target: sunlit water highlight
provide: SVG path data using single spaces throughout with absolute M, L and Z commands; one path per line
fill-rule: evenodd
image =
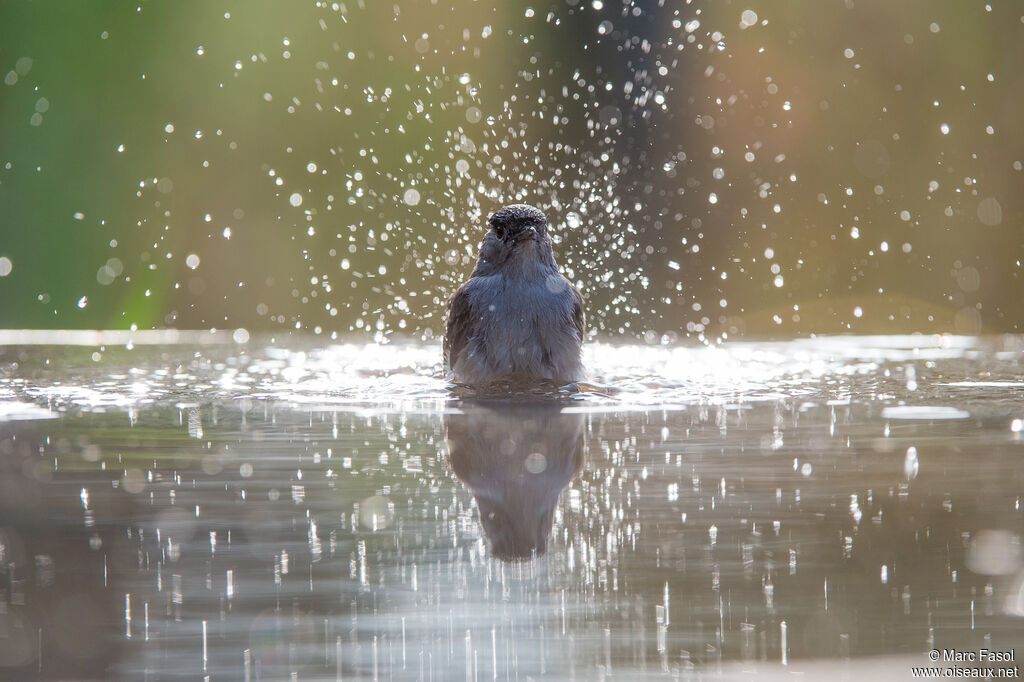
M 78 339 L 83 345 L 60 345 L 64 337 L 36 333 L 0 350 L 0 585 L 0 677 L 304 679 L 743 678 L 755 672 L 822 671 L 834 660 L 853 673 L 904 680 L 932 647 L 1005 648 L 1024 645 L 1023 511 L 1024 340 L 1018 337 L 840 337 L 703 347 L 589 345 L 587 359 L 594 381 L 619 392 L 494 400 L 458 398 L 441 377 L 437 345 L 317 345 L 313 339 L 258 339 L 239 345 L 227 334 L 206 338 L 146 336 Z

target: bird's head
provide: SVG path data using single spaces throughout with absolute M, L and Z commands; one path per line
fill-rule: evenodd
M 488 222 L 490 229 L 484 240 L 481 251 L 481 258 L 493 265 L 499 266 L 507 262 L 532 261 L 554 264 L 551 248 L 551 241 L 547 231 L 547 219 L 543 212 L 532 206 L 524 204 L 514 204 L 503 207 L 492 215 Z
M 547 240 L 547 219 L 543 212 L 532 206 L 524 204 L 513 204 L 502 208 L 491 216 L 488 223 L 493 233 L 500 241 L 513 245 L 526 240 Z

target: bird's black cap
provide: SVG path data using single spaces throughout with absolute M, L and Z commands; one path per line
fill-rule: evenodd
M 488 222 L 491 227 L 533 224 L 545 225 L 547 221 L 545 214 L 534 206 L 523 204 L 514 204 L 503 207 L 492 215 Z

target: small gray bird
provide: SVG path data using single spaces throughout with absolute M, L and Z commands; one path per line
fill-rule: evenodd
M 487 384 L 497 379 L 524 381 L 550 380 L 560 384 L 580 381 L 585 378 L 581 355 L 585 321 L 581 294 L 558 270 L 553 255 L 545 215 L 535 207 L 517 204 L 504 207 L 491 216 L 488 231 L 481 245 L 478 261 L 468 280 L 456 292 L 448 303 L 446 332 L 443 346 L 445 371 L 449 380 L 475 385 Z

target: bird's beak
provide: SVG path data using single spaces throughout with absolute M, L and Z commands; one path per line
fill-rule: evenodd
M 525 240 L 535 240 L 537 237 L 537 232 L 534 227 L 530 226 L 514 235 L 512 239 L 515 243 Z

